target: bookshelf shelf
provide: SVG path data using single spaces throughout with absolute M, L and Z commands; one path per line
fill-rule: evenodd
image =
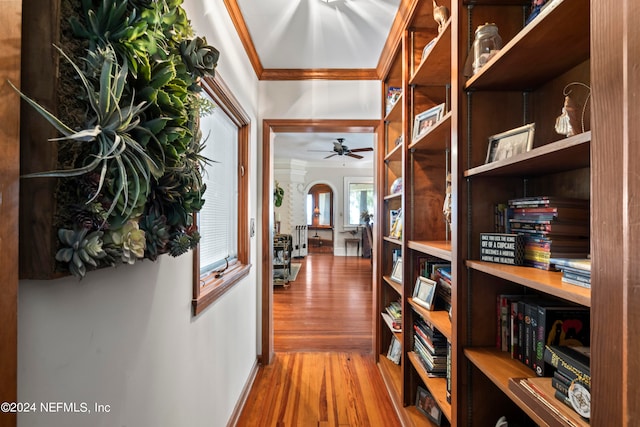
M 577 169 L 590 166 L 590 150 L 591 132 L 588 131 L 568 138 L 553 142 L 512 157 L 469 169 L 464 172 L 464 177 L 483 176 L 521 176 L 525 175 L 532 176 L 541 175 Z
M 408 353 L 408 357 L 412 365 L 428 389 L 435 399 L 442 412 L 449 421 L 451 421 L 451 404 L 446 399 L 446 378 L 434 378 L 430 377 L 422 365 L 417 354 L 412 351 Z
M 590 289 L 562 282 L 562 273 L 558 272 L 545 271 L 531 267 L 524 267 L 469 260 L 465 263 L 469 268 L 520 284 L 529 288 L 533 289 L 582 305 L 589 307 L 591 306 L 591 293 Z
M 387 122 L 396 122 L 402 120 L 402 108 L 404 92 L 398 98 L 389 111 L 384 120 Z
M 391 279 L 390 276 L 383 276 L 383 280 L 400 296 L 402 295 L 402 285 L 399 283 Z
M 386 354 L 381 354 L 379 357 L 378 365 L 385 384 L 392 397 L 392 402 L 398 402 L 401 395 L 402 373 L 401 366 L 395 364 L 386 357 Z
M 384 241 L 391 243 L 395 245 L 401 246 L 402 245 L 402 241 L 398 239 L 386 236 L 384 237 Z
M 385 157 L 385 159 L 384 159 L 386 163 L 396 162 L 400 162 L 401 161 L 403 144 L 399 144 L 395 146 L 394 146 Z
M 421 306 L 414 302 L 412 298 L 409 298 L 409 303 L 414 310 L 426 321 L 431 324 L 446 337 L 448 341 L 452 341 L 452 331 L 451 322 L 449 319 L 448 312 L 442 310 L 430 311 L 425 309 Z
M 396 193 L 385 196 L 384 199 L 386 201 L 391 201 L 396 200 L 400 201 L 402 197 L 402 193 Z
M 427 255 L 432 255 L 447 261 L 452 261 L 452 252 L 451 241 L 414 241 L 412 240 L 407 243 L 409 248 Z
M 467 81 L 464 90 L 497 90 L 502 91 L 535 89 L 543 83 L 588 59 L 590 54 L 589 33 L 590 27 L 589 0 L 554 0 L 544 9 L 536 19 L 526 26 L 497 53 L 482 69 Z
M 424 60 L 422 59 L 408 85 L 443 86 L 449 84 L 451 77 L 451 19 L 449 19 L 442 33 L 437 37 L 432 49 Z
M 399 331 L 393 328 L 392 323 L 391 317 L 386 313 L 381 313 L 381 315 L 385 323 L 388 327 L 389 329 L 399 341 L 400 340 L 402 339 L 402 332 L 401 330 Z
M 535 373 L 521 362 L 517 360 L 512 359 L 508 352 L 503 352 L 491 347 L 468 347 L 463 351 L 468 360 L 486 376 L 502 391 L 511 397 L 514 395 L 509 389 L 509 379 L 515 377 L 534 377 Z

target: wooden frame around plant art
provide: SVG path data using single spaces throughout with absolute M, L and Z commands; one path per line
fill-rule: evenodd
M 485 163 L 489 163 L 500 160 L 506 159 L 518 154 L 522 154 L 531 150 L 533 143 L 535 127 L 535 123 L 531 123 L 526 125 L 497 134 L 489 137 L 489 141 Z

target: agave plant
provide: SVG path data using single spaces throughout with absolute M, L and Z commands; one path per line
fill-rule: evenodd
M 96 198 L 101 191 L 108 174 L 112 187 L 113 200 L 107 212 L 108 216 L 118 204 L 120 215 L 128 216 L 141 200 L 146 199 L 149 189 L 147 185 L 151 176 L 160 177 L 163 173 L 161 165 L 157 163 L 145 152 L 145 148 L 131 136 L 132 131 L 149 132 L 140 126 L 141 116 L 145 107 L 144 102 L 135 106 L 132 102 L 121 106 L 124 100 L 123 95 L 127 74 L 126 62 L 121 68 L 106 55 L 100 76 L 100 87 L 97 92 L 77 65 L 60 49 L 55 47 L 75 69 L 84 87 L 90 107 L 96 115 L 83 130 L 75 131 L 33 100 L 20 92 L 20 95 L 64 136 L 53 140 L 67 140 L 89 145 L 90 158 L 94 159 L 84 165 L 71 169 L 50 171 L 30 174 L 25 177 L 66 177 L 82 175 L 95 170 L 101 171 L 97 190 L 88 202 Z

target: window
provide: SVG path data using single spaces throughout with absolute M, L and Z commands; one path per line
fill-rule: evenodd
M 374 204 L 373 177 L 344 177 L 344 184 L 345 206 L 344 210 L 345 226 L 357 226 L 362 223 L 361 218 L 362 213 L 366 211 L 369 214 L 373 214 Z
M 201 117 L 200 126 L 205 143 L 202 154 L 211 161 L 203 173 L 203 180 L 207 187 L 204 197 L 206 202 L 196 218 L 201 237 L 200 242 L 194 254 L 194 314 L 198 314 L 249 272 L 248 189 L 248 155 L 249 119 L 218 76 L 213 79 L 204 79 L 202 96 L 210 98 L 216 107 L 212 114 Z

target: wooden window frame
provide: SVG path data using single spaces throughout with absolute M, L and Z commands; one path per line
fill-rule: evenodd
M 203 91 L 207 93 L 234 123 L 238 128 L 238 168 L 237 172 L 238 180 L 238 255 L 236 260 L 230 264 L 223 274 L 219 274 L 214 271 L 201 276 L 200 271 L 200 246 L 195 247 L 193 259 L 193 315 L 197 316 L 207 307 L 217 300 L 250 272 L 249 199 L 249 153 L 250 119 L 240 104 L 217 73 L 214 78 L 205 78 L 202 82 Z

